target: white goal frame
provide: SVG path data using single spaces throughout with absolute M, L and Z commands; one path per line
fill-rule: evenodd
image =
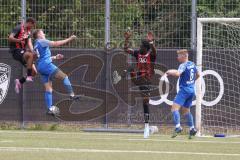
M 196 62 L 199 72 L 202 73 L 202 55 L 203 39 L 202 35 L 203 31 L 203 24 L 206 23 L 214 23 L 235 22 L 239 22 L 240 24 L 240 18 L 198 18 L 197 21 L 197 62 Z M 198 130 L 198 135 L 196 136 L 202 136 L 202 112 L 201 114 L 202 106 L 202 92 L 201 87 L 202 83 L 201 82 L 201 78 L 199 78 L 196 82 L 196 114 L 195 119 L 196 123 L 196 127 Z

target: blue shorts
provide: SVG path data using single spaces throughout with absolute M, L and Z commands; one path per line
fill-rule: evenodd
M 52 78 L 57 72 L 59 70 L 57 66 L 56 66 L 52 63 L 47 64 L 42 65 L 42 63 L 40 66 L 40 63 L 37 67 L 38 72 L 41 74 L 41 78 L 43 83 L 46 83 L 52 80 Z
M 193 101 L 195 97 L 195 93 L 193 92 L 189 92 L 191 93 L 184 91 L 186 90 L 180 89 L 176 96 L 174 100 L 174 104 L 175 103 L 181 106 L 186 108 L 190 108 L 192 105 L 192 101 Z

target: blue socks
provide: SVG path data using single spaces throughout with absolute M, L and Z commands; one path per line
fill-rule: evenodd
M 179 111 L 173 111 L 172 113 L 175 126 L 177 127 L 175 128 L 179 128 L 180 126 L 180 115 Z
M 45 92 L 45 102 L 47 106 L 48 110 L 52 105 L 52 92 L 46 91 Z
M 174 123 L 177 129 L 178 128 L 181 126 L 180 123 L 180 115 L 179 111 L 174 111 L 172 112 L 173 118 Z M 188 125 L 190 129 L 194 128 L 194 126 L 193 117 L 191 112 L 190 112 L 186 114 L 185 113 L 185 117 L 187 120 L 187 125 Z
M 69 77 L 65 77 L 63 80 L 63 83 L 66 89 L 69 94 L 72 94 L 73 92 L 72 86 L 68 78 Z
M 194 128 L 193 116 L 192 116 L 191 112 L 190 112 L 186 114 L 185 117 L 187 119 L 187 123 L 189 127 L 190 128 Z
M 180 115 L 179 111 L 173 111 L 172 113 L 175 126 L 177 127 L 175 128 L 179 128 L 180 126 Z M 187 120 L 187 125 L 188 125 L 190 129 L 194 128 L 194 124 L 193 117 L 191 113 L 192 112 L 190 112 L 186 114 L 185 117 Z
M 53 102 L 52 103 L 53 99 L 52 96 L 52 92 L 48 91 L 45 91 L 45 102 L 48 109 L 51 107 Z M 73 92 L 72 86 L 68 78 L 69 77 L 65 77 L 63 80 L 63 83 L 66 89 L 69 94 L 72 94 Z

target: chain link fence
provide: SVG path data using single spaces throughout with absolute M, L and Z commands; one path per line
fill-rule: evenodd
M 154 32 L 156 45 L 159 48 L 190 48 L 191 36 L 191 1 L 187 0 L 179 0 L 175 1 L 163 0 L 129 0 L 125 1 L 119 0 L 114 0 L 111 4 L 111 41 L 114 43 L 120 43 L 123 39 L 123 34 L 129 26 L 133 34 L 133 47 L 137 47 L 139 45 L 139 41 L 144 38 L 143 36 L 146 32 L 150 31 Z
M 0 47 L 8 47 L 8 43 L 7 39 L 8 35 L 11 31 L 12 28 L 18 24 L 21 20 L 21 1 L 17 0 L 0 0 L 1 4 L 0 2 Z
M 43 0 L 32 0 L 27 2 L 27 17 L 35 17 L 37 20 L 37 27 L 45 30 L 47 34 L 47 37 L 53 40 L 57 40 L 68 37 L 73 34 L 77 35 L 78 38 L 76 42 L 65 46 L 65 47 L 84 48 L 102 48 L 104 45 L 104 22 L 105 4 L 104 0 L 67 0 L 69 1 L 63 0 L 53 0 L 49 1 Z
M 155 34 L 156 44 L 157 48 L 191 48 L 191 10 L 192 0 L 110 0 L 110 25 L 111 43 L 113 47 L 122 47 L 123 34 L 129 26 L 134 34 L 133 35 L 132 43 L 133 47 L 137 47 L 145 32 L 151 31 Z M 76 34 L 78 36 L 78 40 L 74 43 L 64 46 L 67 48 L 104 48 L 105 26 L 105 0 L 53 0 L 49 1 L 43 0 L 26 0 L 26 17 L 33 17 L 37 19 L 37 28 L 41 28 L 45 30 L 49 39 L 56 40 L 67 37 L 72 34 Z M 197 7 L 197 13 L 198 17 L 238 17 L 240 13 L 240 2 L 237 0 L 231 0 L 227 1 L 221 0 L 198 0 Z M 0 13 L 0 47 L 8 47 L 7 37 L 12 28 L 21 20 L 21 0 L 1 0 Z

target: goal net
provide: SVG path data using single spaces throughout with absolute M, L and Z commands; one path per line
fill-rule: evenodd
M 197 81 L 197 92 L 196 119 L 196 123 L 201 135 L 205 135 L 224 134 L 229 136 L 240 135 L 240 18 L 198 18 L 197 28 L 198 26 L 197 37 L 197 64 L 202 75 L 202 79 Z

